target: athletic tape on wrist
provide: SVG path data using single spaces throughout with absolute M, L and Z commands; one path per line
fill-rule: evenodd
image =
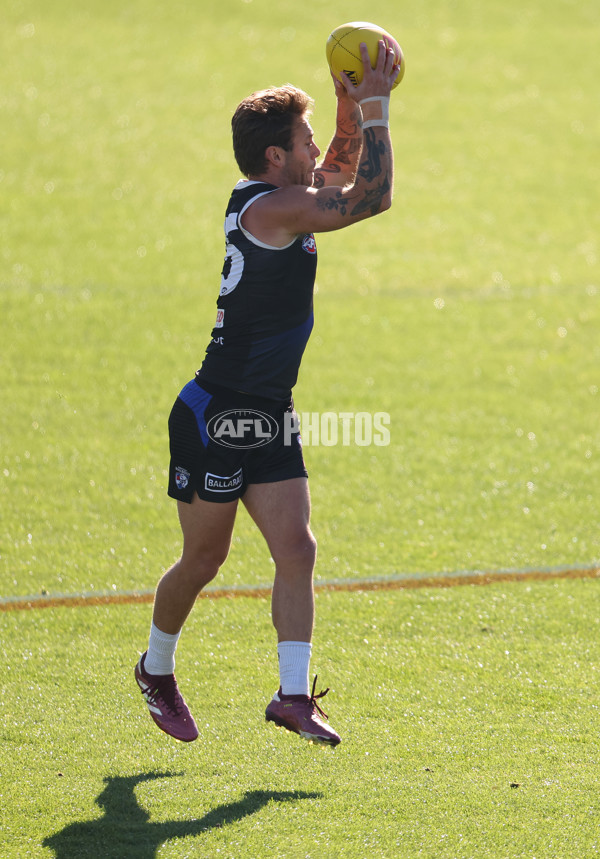
M 389 107 L 390 97 L 375 96 L 363 99 L 359 101 L 359 106 L 371 102 L 379 102 L 381 106 L 382 118 L 385 121 L 389 121 Z M 366 127 L 366 122 L 379 122 L 380 120 L 367 120 L 365 123 L 364 127 Z

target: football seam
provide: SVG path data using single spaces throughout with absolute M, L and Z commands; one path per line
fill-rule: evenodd
M 335 47 L 339 47 L 348 54 L 355 59 L 361 61 L 362 57 L 359 52 L 358 56 L 353 53 L 348 48 L 344 46 L 340 40 L 336 39 L 336 43 Z M 342 38 L 346 38 L 352 34 L 358 32 L 363 28 L 356 27 L 344 34 Z M 333 50 L 332 52 L 332 58 L 333 56 Z
M 331 52 L 331 57 L 333 60 L 333 55 L 336 48 L 340 48 L 347 53 L 353 58 L 359 61 L 363 61 L 359 51 L 359 55 L 352 53 L 352 51 L 342 44 L 341 40 L 334 37 L 335 44 Z M 364 28 L 356 27 L 344 34 L 341 38 L 344 39 L 354 33 L 358 32 Z

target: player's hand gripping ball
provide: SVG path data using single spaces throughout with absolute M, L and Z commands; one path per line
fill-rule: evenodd
M 392 90 L 399 84 L 405 74 L 405 62 L 402 51 L 398 43 L 390 34 L 380 27 L 374 24 L 366 22 L 351 22 L 342 25 L 333 30 L 326 43 L 326 55 L 329 66 L 334 75 L 341 81 L 341 71 L 346 73 L 355 86 L 361 83 L 363 76 L 363 63 L 360 50 L 360 45 L 363 41 L 367 46 L 372 67 L 375 68 L 377 60 L 380 40 L 384 40 L 386 44 L 394 48 L 395 54 L 395 63 L 400 66 L 400 72 L 393 85 Z

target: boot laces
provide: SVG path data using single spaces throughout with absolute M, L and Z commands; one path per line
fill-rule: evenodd
M 311 696 L 310 694 L 310 703 L 319 713 L 322 716 L 326 719 L 328 719 L 328 715 L 324 711 L 317 703 L 317 700 L 322 698 L 330 691 L 329 687 L 317 694 L 315 694 L 316 684 L 318 678 L 316 674 L 313 681 Z

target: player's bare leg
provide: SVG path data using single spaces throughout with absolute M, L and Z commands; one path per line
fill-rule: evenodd
M 165 633 L 175 634 L 180 631 L 200 592 L 217 574 L 220 567 L 226 559 L 229 551 L 237 507 L 237 500 L 220 504 L 203 501 L 196 494 L 192 503 L 177 502 L 180 522 L 183 534 L 183 550 L 181 558 L 164 574 L 158 585 L 155 597 L 153 623 Z
M 177 502 L 184 543 L 182 556 L 161 578 L 156 592 L 149 648 L 141 657 L 135 669 L 135 677 L 155 723 L 164 731 L 177 739 L 189 742 L 197 738 L 198 732 L 194 719 L 179 691 L 174 673 L 175 651 L 181 629 L 203 587 L 215 577 L 229 550 L 238 501 L 219 504 L 201 501 L 196 494 L 191 504 Z
M 309 740 L 336 746 L 340 741 L 339 735 L 320 718 L 328 718 L 315 701 L 324 694 L 315 695 L 316 678 L 309 696 L 308 691 L 308 674 L 314 615 L 313 571 L 316 559 L 316 542 L 310 528 L 310 498 L 307 478 L 296 478 L 275 483 L 249 485 L 242 500 L 267 541 L 276 569 L 272 597 L 272 619 L 277 632 L 281 685 L 265 712 L 267 719 Z M 285 683 L 300 684 L 286 687 L 294 691 L 286 692 Z
M 310 498 L 307 478 L 296 478 L 275 483 L 251 484 L 243 497 L 244 504 L 265 538 L 275 565 L 275 577 L 272 596 L 272 616 L 279 640 L 311 642 L 314 618 L 313 574 L 316 558 L 316 541 L 310 529 Z

